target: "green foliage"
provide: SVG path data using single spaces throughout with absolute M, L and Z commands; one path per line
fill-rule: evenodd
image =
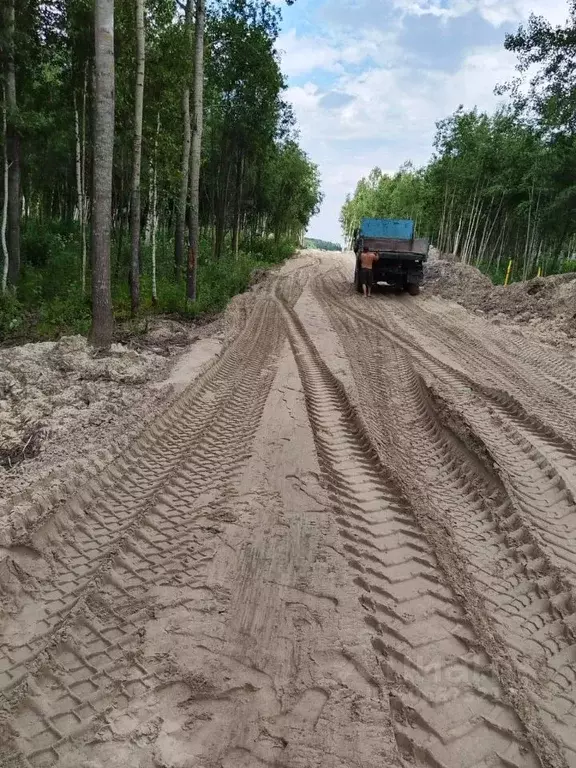
M 576 273 L 576 259 L 566 259 L 561 263 L 559 271 L 564 274 L 567 273 Z
M 568 4 L 568 18 L 565 26 L 554 26 L 542 16 L 531 15 L 526 25 L 520 26 L 516 33 L 506 35 L 505 48 L 517 54 L 519 77 L 510 83 L 499 86 L 499 93 L 510 93 L 518 111 L 528 115 L 546 131 L 561 132 L 572 135 L 576 129 L 576 61 L 574 57 L 574 42 L 576 30 L 576 1 L 570 0 Z M 527 88 L 521 88 L 527 72 L 531 72 Z
M 77 242 L 67 240 L 65 248 L 57 249 L 59 235 L 52 233 L 45 234 L 45 239 L 38 240 L 34 229 L 26 240 L 34 247 L 47 242 L 49 248 L 45 261 L 40 267 L 26 266 L 18 292 L 18 298 L 13 290 L 9 290 L 0 300 L 0 339 L 7 343 L 19 343 L 26 341 L 52 340 L 68 334 L 87 334 L 90 326 L 91 313 L 89 297 L 83 297 L 80 288 L 80 276 L 77 269 Z M 254 270 L 268 269 L 290 257 L 296 249 L 295 244 L 287 240 L 275 241 L 272 237 L 253 241 L 251 252 L 239 252 L 238 258 L 234 258 L 228 250 L 219 261 L 212 258 L 212 242 L 204 240 L 201 246 L 197 301 L 191 305 L 185 303 L 185 279 L 174 279 L 172 261 L 173 241 L 168 239 L 160 244 L 157 287 L 158 303 L 153 305 L 150 272 L 146 270 L 150 257 L 149 248 L 144 254 L 145 271 L 141 282 L 142 300 L 141 314 L 173 314 L 189 320 L 202 315 L 212 315 L 224 310 L 231 298 L 249 288 Z M 115 318 L 119 323 L 130 319 L 131 302 L 128 283 L 120 278 L 113 283 L 113 298 Z
M 319 172 L 297 143 L 294 116 L 282 98 L 286 87 L 276 48 L 282 10 L 276 0 L 226 0 L 210 6 L 206 26 L 205 110 L 200 185 L 200 221 L 203 237 L 198 267 L 198 300 L 188 313 L 217 312 L 235 292 L 248 285 L 250 271 L 260 264 L 270 265 L 290 255 L 321 200 Z M 78 202 L 76 156 L 79 151 L 88 211 L 91 205 L 93 126 L 93 0 L 16 1 L 16 70 L 18 113 L 14 118 L 21 134 L 22 184 L 26 208 L 22 228 L 22 276 L 15 293 L 3 300 L 0 339 L 13 338 L 17 327 L 19 338 L 53 338 L 63 332 L 86 332 L 90 318 L 90 271 L 88 263 L 86 297 L 81 291 L 82 255 Z M 177 0 L 146 0 L 146 56 L 142 172 L 142 229 L 150 233 L 153 177 L 157 179 L 158 246 L 157 273 L 159 304 L 153 308 L 150 300 L 152 262 L 148 245 L 142 247 L 142 311 L 184 312 L 184 288 L 174 266 L 174 234 L 181 176 L 183 139 L 182 98 L 192 79 L 191 33 Z M 113 240 L 111 266 L 115 312 L 120 320 L 128 315 L 129 224 L 134 120 L 134 90 L 136 59 L 134 0 L 115 0 L 115 132 L 113 182 Z
M 21 242 L 21 250 L 24 263 L 33 268 L 39 268 L 46 267 L 51 260 L 57 258 L 58 263 L 64 267 L 61 254 L 66 253 L 67 263 L 66 268 L 77 264 L 77 248 L 78 228 L 71 222 L 53 219 L 46 222 L 32 220 L 23 227 Z M 58 280 L 59 275 L 55 275 L 53 279 Z
M 17 298 L 14 291 L 10 290 L 0 296 L 0 338 L 7 338 L 20 336 L 22 332 L 24 310 L 22 305 Z
M 331 251 L 342 251 L 340 244 L 322 240 L 311 238 L 305 238 L 304 243 L 305 248 L 310 249 L 317 249 Z
M 271 238 L 260 238 L 255 240 L 249 245 L 249 249 L 246 253 L 261 266 L 270 266 L 281 262 L 287 259 L 294 254 L 296 247 L 295 243 L 288 239 L 282 239 L 278 241 Z

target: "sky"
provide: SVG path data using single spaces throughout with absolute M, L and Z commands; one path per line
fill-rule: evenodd
M 310 223 L 308 236 L 342 242 L 339 214 L 347 193 L 353 193 L 358 180 L 377 166 L 384 172 L 394 172 L 408 159 L 418 166 L 425 164 L 432 155 L 436 121 L 453 113 L 459 106 L 493 111 L 503 99 L 494 95 L 495 86 L 514 77 L 516 57 L 503 49 L 505 33 L 512 32 L 533 13 L 544 16 L 553 23 L 562 24 L 568 15 L 566 0 L 295 0 L 294 6 L 286 7 L 282 0 L 274 0 L 283 6 L 283 25 L 278 47 L 288 84 L 286 98 L 293 106 L 300 127 L 300 144 L 320 169 L 324 199 L 321 211 Z

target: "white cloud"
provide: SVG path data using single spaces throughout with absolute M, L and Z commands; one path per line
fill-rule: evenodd
M 396 41 L 396 34 L 391 28 L 385 32 L 377 30 L 362 30 L 358 32 L 351 30 L 349 34 L 330 34 L 299 36 L 295 29 L 290 29 L 279 37 L 277 47 L 281 54 L 283 72 L 291 78 L 320 69 L 328 72 L 343 73 L 346 69 L 346 65 L 358 65 L 370 60 L 376 61 L 382 64 L 403 57 L 403 53 Z
M 342 63 L 350 63 L 358 53 L 352 50 L 353 58 L 350 60 L 350 52 L 341 50 L 325 40 L 312 37 L 299 38 L 295 30 L 291 30 L 279 37 L 277 48 L 281 54 L 283 72 L 289 76 L 297 76 L 318 69 L 329 71 L 343 71 Z
M 393 7 L 408 15 L 419 16 L 430 15 L 448 19 L 462 16 L 475 10 L 484 19 L 495 26 L 500 26 L 507 23 L 517 23 L 526 19 L 531 13 L 544 16 L 554 24 L 561 24 L 566 20 L 568 13 L 567 0 L 450 0 L 446 3 L 442 0 L 393 0 Z
M 358 180 L 376 165 L 382 168 L 396 169 L 406 160 L 411 159 L 418 165 L 425 163 L 431 154 L 436 121 L 452 113 L 462 103 L 466 108 L 495 109 L 499 100 L 493 93 L 494 85 L 511 77 L 514 72 L 515 58 L 500 47 L 471 50 L 458 72 L 451 74 L 436 70 L 416 70 L 405 67 L 391 68 L 372 68 L 358 75 L 341 74 L 335 87 L 337 92 L 351 97 L 351 102 L 342 107 L 330 109 L 323 106 L 324 91 L 312 81 L 288 89 L 287 97 L 293 104 L 300 128 L 304 147 L 319 166 L 322 174 L 325 199 L 321 213 L 312 224 L 311 233 L 337 239 L 339 231 L 338 216 L 346 194 L 353 191 Z
M 400 10 L 399 23 L 383 30 L 333 27 L 316 34 L 298 34 L 293 28 L 282 36 L 279 47 L 284 50 L 283 71 L 299 81 L 288 89 L 286 97 L 293 104 L 300 128 L 303 147 L 320 167 L 325 198 L 321 213 L 311 224 L 310 235 L 328 239 L 339 239 L 339 213 L 346 194 L 353 191 L 358 180 L 374 167 L 396 169 L 409 158 L 418 166 L 430 158 L 436 122 L 453 113 L 461 103 L 466 110 L 477 106 L 480 110 L 493 111 L 500 100 L 494 94 L 494 86 L 515 77 L 516 56 L 505 50 L 501 44 L 473 48 L 467 51 L 457 70 L 426 69 L 417 64 L 399 44 L 402 25 L 409 32 L 409 16 L 429 14 L 448 19 L 475 11 L 494 26 L 525 21 L 531 12 L 542 13 L 553 23 L 562 23 L 567 13 L 566 0 L 412 0 L 390 0 Z M 319 77 L 318 69 L 330 74 Z
M 435 121 L 453 112 L 461 103 L 470 109 L 476 105 L 483 109 L 494 109 L 499 101 L 493 92 L 495 84 L 510 78 L 514 73 L 515 57 L 499 47 L 471 51 L 458 71 L 452 74 L 437 70 L 416 70 L 405 67 L 391 68 L 372 68 L 359 75 L 342 74 L 338 79 L 334 91 L 351 98 L 343 107 L 331 109 L 324 108 L 322 102 L 325 92 L 313 82 L 289 88 L 286 95 L 294 106 L 303 135 L 311 139 L 332 141 L 380 139 L 386 141 L 405 139 L 408 134 L 433 133 Z

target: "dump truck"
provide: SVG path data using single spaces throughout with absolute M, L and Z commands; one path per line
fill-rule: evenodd
M 362 292 L 360 281 L 360 255 L 366 247 L 380 257 L 373 265 L 373 285 L 384 284 L 394 287 L 398 292 L 406 290 L 412 295 L 418 295 L 423 279 L 423 264 L 427 260 L 430 244 L 428 239 L 414 239 L 415 226 L 413 220 L 364 218 L 354 233 L 354 249 L 356 256 L 356 264 L 354 280 L 358 292 Z

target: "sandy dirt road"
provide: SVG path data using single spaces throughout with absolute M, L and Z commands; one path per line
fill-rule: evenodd
M 10 547 L 0 551 L 1 626 L 0 645 L 0 765 L 81 768 L 391 768 L 518 768 L 576 766 L 576 663 L 574 590 L 576 585 L 576 360 L 566 352 L 491 324 L 449 303 L 423 297 L 375 296 L 368 301 L 352 291 L 350 256 L 310 252 L 289 263 L 257 291 L 234 301 L 228 313 L 226 347 L 133 444 L 122 460 L 98 469 L 77 492 L 44 511 Z

